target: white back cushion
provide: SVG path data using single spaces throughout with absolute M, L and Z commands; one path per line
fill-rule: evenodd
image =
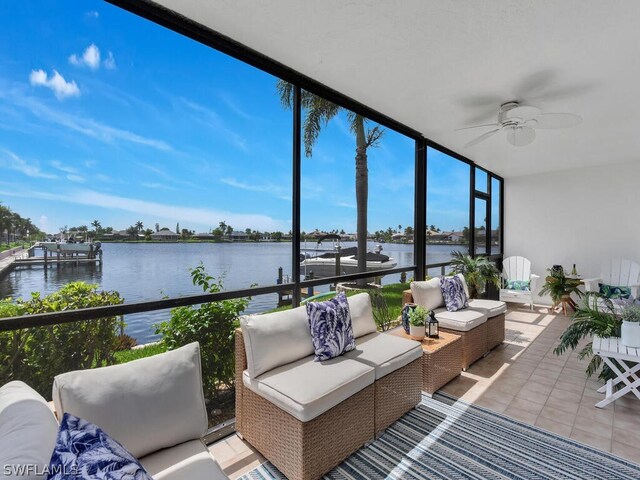
M 444 306 L 444 299 L 441 292 L 440 285 L 440 278 L 437 277 L 426 281 L 411 282 L 410 286 L 414 303 L 421 305 L 431 310 Z
M 6 384 L 0 388 L 0 469 L 0 478 L 33 479 L 45 477 L 35 475 L 33 467 L 42 473 L 44 467 L 48 466 L 55 445 L 58 428 L 58 424 L 52 411 L 43 397 L 23 382 L 14 381 Z M 32 470 L 13 470 L 24 466 L 31 466 Z
M 603 264 L 601 277 L 604 284 L 615 286 L 634 286 L 640 284 L 640 265 L 627 259 L 615 258 Z
M 503 262 L 503 274 L 506 279 L 516 281 L 530 281 L 531 273 L 531 261 L 521 256 L 512 256 L 504 259 Z
M 468 286 L 466 282 L 466 280 L 463 274 L 460 273 L 455 275 L 456 276 L 460 279 L 463 285 L 464 291 L 467 298 L 468 299 L 470 299 L 469 291 Z
M 240 318 L 247 359 L 247 369 L 250 377 L 254 378 L 279 366 L 287 364 L 313 354 L 314 349 L 305 305 L 293 309 L 259 315 L 248 315 Z
M 361 293 L 347 298 L 349 306 L 350 314 L 352 321 L 354 338 L 358 338 L 364 335 L 376 332 L 377 328 L 373 314 L 371 299 L 368 293 Z
M 94 369 L 70 372 L 54 377 L 53 397 L 57 413 L 60 417 L 67 412 L 93 423 L 100 427 L 138 458 L 159 450 L 202 437 L 207 429 L 207 413 L 202 388 L 199 344 L 195 342 L 175 350 L 123 364 Z

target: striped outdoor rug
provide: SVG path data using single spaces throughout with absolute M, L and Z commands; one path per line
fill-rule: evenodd
M 404 416 L 368 447 L 361 449 L 328 474 L 325 479 L 337 480 L 348 479 L 527 479 L 587 479 L 591 480 L 610 479 L 640 479 L 640 466 L 610 454 L 512 419 L 492 411 L 463 402 L 444 394 L 435 394 L 433 399 L 424 396 L 421 405 Z M 286 478 L 268 462 L 243 476 L 242 480 Z

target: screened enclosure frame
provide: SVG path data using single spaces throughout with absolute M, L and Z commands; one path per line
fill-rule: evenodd
M 0 331 L 50 325 L 122 315 L 167 309 L 235 298 L 277 293 L 292 292 L 292 305 L 297 306 L 300 302 L 302 289 L 326 284 L 370 278 L 372 273 L 366 272 L 308 280 L 300 280 L 301 201 L 302 123 L 301 93 L 303 89 L 412 139 L 415 143 L 414 174 L 414 245 L 413 252 L 414 264 L 409 266 L 377 271 L 376 276 L 412 272 L 415 280 L 424 280 L 428 268 L 426 264 L 427 180 L 428 146 L 470 166 L 469 254 L 475 255 L 475 197 L 487 200 L 487 218 L 486 251 L 494 260 L 501 261 L 504 242 L 504 180 L 496 174 L 476 165 L 473 161 L 425 137 L 419 132 L 304 75 L 237 42 L 176 13 L 147 0 L 106 0 L 113 4 L 221 52 L 292 84 L 294 88 L 292 115 L 292 177 L 291 181 L 292 201 L 292 246 L 291 250 L 292 282 L 216 293 L 185 296 L 69 311 L 38 314 L 0 319 Z M 491 255 L 491 225 L 492 179 L 499 180 L 499 216 L 500 220 L 499 253 Z M 475 190 L 475 168 L 479 168 L 487 173 L 487 193 Z

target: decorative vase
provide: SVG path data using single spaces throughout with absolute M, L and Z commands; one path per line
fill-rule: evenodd
M 417 305 L 412 303 L 408 303 L 403 307 L 401 317 L 402 326 L 406 334 L 410 334 L 409 314 L 410 310 L 415 309 Z
M 409 325 L 410 329 L 409 334 L 413 340 L 421 341 L 425 338 L 426 330 L 424 325 L 420 326 Z
M 623 321 L 621 329 L 621 343 L 626 346 L 631 347 L 640 347 L 640 323 L 636 322 Z

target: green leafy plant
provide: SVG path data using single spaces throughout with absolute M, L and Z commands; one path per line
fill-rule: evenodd
M 425 326 L 426 322 L 429 312 L 425 307 L 421 306 L 416 306 L 415 308 L 409 309 L 408 316 L 410 325 L 415 326 Z
M 624 321 L 636 323 L 640 323 L 640 304 L 633 302 L 635 303 L 630 303 L 626 305 L 622 308 L 620 316 L 622 321 Z
M 386 331 L 394 324 L 396 320 L 392 315 L 388 305 L 384 294 L 377 289 L 368 292 L 371 299 L 373 316 L 379 331 Z
M 200 343 L 203 375 L 203 386 L 206 400 L 210 403 L 217 400 L 223 392 L 229 392 L 234 385 L 234 331 L 238 324 L 238 317 L 248 307 L 249 298 L 241 298 L 207 303 L 197 306 L 180 307 L 172 310 L 170 320 L 156 325 L 156 332 L 163 335 L 161 343 L 168 351 L 195 341 Z M 223 281 L 208 275 L 203 265 L 190 270 L 193 284 L 199 286 L 207 293 L 217 293 L 223 290 Z
M 50 326 L 28 328 L 0 333 L 0 385 L 12 380 L 21 380 L 28 384 L 46 398 L 50 398 L 53 379 L 56 375 L 69 371 L 99 367 L 114 364 L 114 352 L 117 345 L 117 339 L 124 325 L 122 316 L 113 316 L 94 320 L 80 321 Z M 31 298 L 27 300 L 18 299 L 15 303 L 8 300 L 0 302 L 0 317 L 4 317 L 53 312 L 120 304 L 124 301 L 117 291 L 97 291 L 98 286 L 79 282 L 73 282 L 64 286 L 56 292 L 43 297 L 37 292 L 31 294 Z
M 538 294 L 543 295 L 549 294 L 555 304 L 559 303 L 563 296 L 574 294 L 580 297 L 584 294 L 578 288 L 580 284 L 579 280 L 567 278 L 562 270 L 546 269 L 550 274 L 545 278 L 545 283 Z
M 451 265 L 453 273 L 457 274 L 459 273 L 463 275 L 469 289 L 470 298 L 475 298 L 484 293 L 487 284 L 492 284 L 498 289 L 500 285 L 499 280 L 499 272 L 494 263 L 489 260 L 485 257 L 480 256 L 474 258 L 460 251 L 455 251 L 450 255 L 452 256 Z
M 598 356 L 593 354 L 591 341 L 580 348 L 581 341 L 586 338 L 591 338 L 595 335 L 604 338 L 620 336 L 621 320 L 615 313 L 615 308 L 611 300 L 596 292 L 587 292 L 579 304 L 570 324 L 560 337 L 560 343 L 554 350 L 555 355 L 563 355 L 568 349 L 575 350 L 579 348 L 578 355 L 579 359 L 591 358 L 586 370 L 587 375 L 591 376 L 597 372 L 602 365 L 602 359 Z M 605 380 L 616 377 L 605 364 L 598 377 Z

